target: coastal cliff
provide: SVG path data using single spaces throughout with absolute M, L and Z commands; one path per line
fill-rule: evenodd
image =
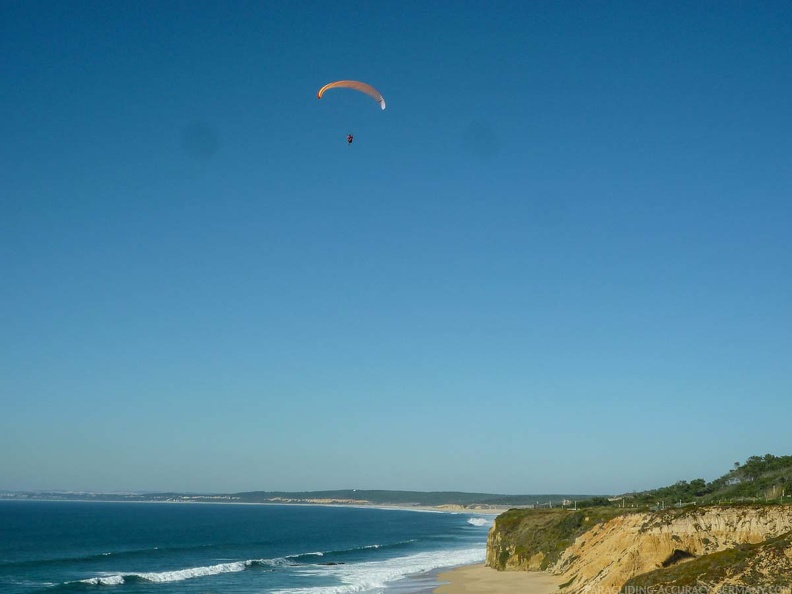
M 762 586 L 765 592 L 790 592 L 790 579 L 792 575 L 792 533 L 788 533 L 780 537 L 773 538 L 758 544 L 741 545 L 719 552 L 703 556 L 667 569 L 660 569 L 631 578 L 624 585 L 624 589 L 632 592 L 649 591 L 674 592 L 669 587 L 674 586 L 680 591 L 692 592 L 691 588 L 704 586 L 706 591 L 725 591 L 725 585 Z
M 512 510 L 498 517 L 489 533 L 486 565 L 502 570 L 545 570 L 564 578 L 563 591 L 568 594 L 584 594 L 605 588 L 615 592 L 633 578 L 654 572 L 653 583 L 677 583 L 682 577 L 670 571 L 684 564 L 697 562 L 701 568 L 696 583 L 704 583 L 711 578 L 713 585 L 744 580 L 762 581 L 762 577 L 782 571 L 788 578 L 792 552 L 787 535 L 792 531 L 792 509 L 788 506 L 705 506 L 654 512 L 630 512 L 626 510 Z M 742 553 L 743 570 L 734 572 L 715 571 L 714 567 L 732 558 L 711 556 L 739 548 Z M 772 547 L 766 544 L 777 538 Z M 746 550 L 745 545 L 757 545 Z

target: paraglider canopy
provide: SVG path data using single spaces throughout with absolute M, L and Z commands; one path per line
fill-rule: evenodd
M 322 87 L 317 94 L 317 98 L 321 99 L 323 95 L 328 89 L 339 88 L 346 88 L 356 90 L 365 93 L 374 99 L 380 106 L 383 111 L 386 106 L 385 101 L 381 94 L 374 88 L 372 86 L 362 82 L 349 80 L 342 80 L 340 81 L 332 82 Z

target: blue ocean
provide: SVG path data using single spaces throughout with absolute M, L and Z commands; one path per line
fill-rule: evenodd
M 392 509 L 293 505 L 269 505 L 0 501 L 0 594 L 134 593 L 145 594 L 251 594 L 255 593 L 318 594 L 371 593 L 402 594 L 431 591 L 436 585 L 432 573 L 439 569 L 484 561 L 487 531 L 493 518 L 469 514 L 439 513 Z

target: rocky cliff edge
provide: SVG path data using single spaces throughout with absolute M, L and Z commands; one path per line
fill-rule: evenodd
M 557 510 L 553 513 L 533 514 L 525 509 L 521 515 L 515 510 L 497 518 L 489 534 L 487 550 L 487 565 L 502 570 L 545 570 L 564 578 L 564 594 L 587 594 L 618 591 L 631 579 L 641 575 L 666 569 L 743 545 L 759 544 L 792 532 L 792 509 L 788 506 L 708 506 L 699 508 L 676 509 L 663 512 L 619 513 L 603 516 L 593 511 L 577 511 Z M 785 551 L 775 564 L 766 562 L 768 555 L 761 555 L 764 567 L 752 567 L 743 571 L 741 580 L 722 572 L 710 572 L 722 576 L 721 583 L 756 585 L 761 583 L 763 574 L 767 578 L 789 570 L 779 565 L 783 559 L 792 559 L 792 548 L 785 550 L 783 544 L 773 548 Z M 717 580 L 709 580 L 704 570 L 697 583 L 718 586 Z

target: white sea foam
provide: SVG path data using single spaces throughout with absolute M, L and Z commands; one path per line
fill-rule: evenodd
M 292 565 L 295 563 L 288 557 L 279 557 L 281 558 L 251 560 L 245 561 L 246 566 L 260 565 L 267 566 L 277 566 Z
M 135 576 L 150 582 L 160 583 L 182 581 L 188 579 L 226 573 L 243 571 L 248 566 L 246 562 L 232 562 L 202 567 L 198 567 L 172 571 L 160 572 L 147 572 L 134 574 Z
M 112 585 L 120 585 L 124 583 L 124 579 L 122 575 L 111 575 L 107 576 L 99 576 L 86 579 L 83 580 L 79 580 L 79 583 L 83 583 L 93 585 L 111 586 Z
M 422 573 L 441 568 L 482 562 L 485 558 L 485 549 L 483 547 L 469 549 L 426 552 L 386 560 L 331 566 L 317 566 L 301 569 L 301 573 L 308 573 L 335 578 L 336 585 L 310 588 L 297 588 L 278 590 L 274 594 L 350 594 L 385 588 L 388 583 L 405 578 L 410 575 Z
M 492 522 L 490 519 L 479 517 L 472 517 L 467 520 L 467 523 L 471 525 L 481 527 L 479 526 L 484 526 Z
M 125 572 L 117 574 L 97 576 L 78 581 L 86 584 L 108 586 L 124 584 L 127 579 L 137 579 L 155 583 L 176 582 L 194 578 L 243 571 L 252 566 L 274 566 L 291 564 L 286 558 L 277 558 L 273 559 L 261 559 L 224 563 L 208 566 L 196 567 L 170 571 L 158 572 Z

